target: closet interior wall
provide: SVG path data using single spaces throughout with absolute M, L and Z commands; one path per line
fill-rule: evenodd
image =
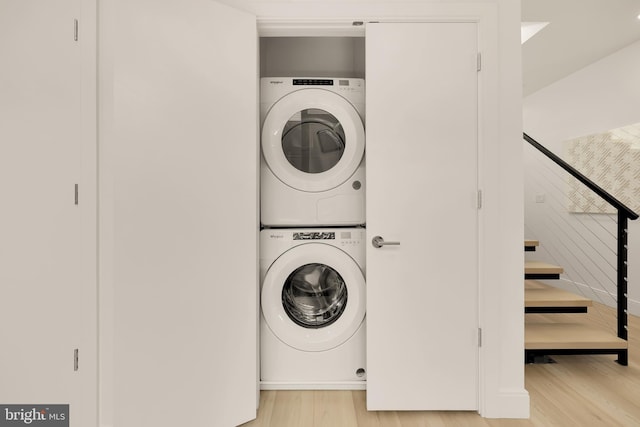
M 326 77 L 365 78 L 365 37 L 260 37 L 260 77 Z

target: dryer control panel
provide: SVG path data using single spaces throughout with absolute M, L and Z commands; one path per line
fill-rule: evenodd
M 293 84 L 294 86 L 303 85 L 307 86 L 309 85 L 318 86 L 316 85 L 329 86 L 333 86 L 334 84 L 334 80 L 332 79 L 293 79 Z M 348 80 L 343 80 L 348 83 Z

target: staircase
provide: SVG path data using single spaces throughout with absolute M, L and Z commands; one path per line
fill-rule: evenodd
M 589 299 L 563 290 L 542 282 L 539 280 L 557 280 L 563 272 L 563 267 L 539 261 L 526 261 L 524 274 L 525 298 L 525 359 L 527 363 L 535 363 L 536 361 L 547 360 L 549 355 L 584 354 L 618 354 L 618 363 L 626 366 L 628 362 L 628 344 L 626 340 L 618 337 L 614 331 L 594 326 L 594 322 L 588 322 L 589 309 L 594 303 Z M 525 251 L 532 252 L 539 246 L 539 242 L 534 240 L 525 240 L 524 245 Z M 553 314 L 572 314 L 567 322 L 567 316 L 553 316 Z
M 583 354 L 614 354 L 618 356 L 617 362 L 625 367 L 628 363 L 627 298 L 628 222 L 640 218 L 638 214 L 567 162 L 523 132 L 523 139 L 528 143 L 530 158 L 536 162 L 537 170 L 545 173 L 528 174 L 525 184 L 538 205 L 528 204 L 528 212 L 532 212 L 532 221 L 524 227 L 545 237 L 546 245 L 543 254 L 555 262 L 565 264 L 565 268 L 540 261 L 525 262 L 525 359 L 529 363 L 548 360 L 548 355 Z M 577 289 L 588 289 L 600 301 L 595 303 L 587 298 L 564 291 L 551 284 L 562 276 L 562 283 L 570 283 Z M 524 250 L 533 253 L 540 246 L 537 240 L 524 240 Z M 615 313 L 607 306 L 615 304 Z

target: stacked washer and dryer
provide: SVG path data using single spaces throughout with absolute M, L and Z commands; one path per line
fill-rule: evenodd
M 261 297 L 260 335 L 261 343 L 261 385 L 263 389 L 364 389 L 366 380 L 365 339 L 366 290 L 365 285 L 365 181 L 364 80 L 339 78 L 262 78 L 261 83 L 261 212 L 260 255 Z

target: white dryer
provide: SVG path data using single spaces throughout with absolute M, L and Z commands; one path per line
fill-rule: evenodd
M 363 228 L 323 229 L 264 229 L 260 235 L 261 305 L 260 337 L 261 389 L 364 389 L 366 376 L 365 339 L 365 232 Z
M 261 221 L 264 226 L 298 227 L 311 226 L 351 226 L 365 224 L 365 176 L 364 79 L 314 78 L 261 78 L 261 117 L 262 123 L 261 146 Z

